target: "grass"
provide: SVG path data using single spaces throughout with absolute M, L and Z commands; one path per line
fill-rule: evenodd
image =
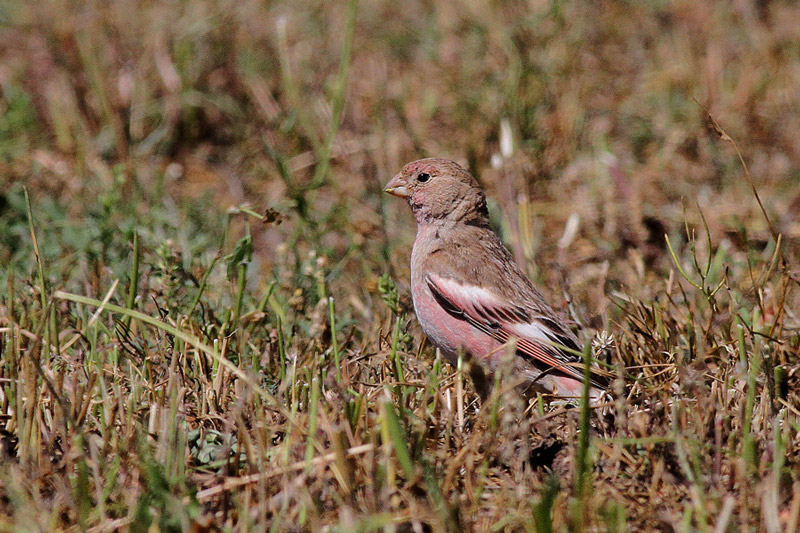
M 0 530 L 258 530 L 795 531 L 800 523 L 800 295 L 799 157 L 800 9 L 791 3 L 745 4 L 661 2 L 537 3 L 427 2 L 412 7 L 384 1 L 342 4 L 191 1 L 83 5 L 12 0 L 1 6 L 0 71 L 0 274 Z M 617 372 L 610 399 L 602 409 L 570 408 L 543 396 L 527 404 L 499 381 L 482 407 L 469 381 L 469 364 L 453 369 L 425 342 L 410 307 L 408 264 L 414 229 L 407 207 L 381 193 L 382 185 L 408 160 L 429 155 L 452 156 L 468 165 L 489 192 L 493 222 L 545 296 L 573 320 L 593 358 Z

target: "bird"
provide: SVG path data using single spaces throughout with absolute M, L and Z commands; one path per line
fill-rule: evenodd
M 385 185 L 385 192 L 407 201 L 416 220 L 417 231 L 411 254 L 411 292 L 415 313 L 426 336 L 451 364 L 457 365 L 459 356 L 477 365 L 478 372 L 470 372 L 477 391 L 483 400 L 490 394 L 494 376 L 511 352 L 513 374 L 524 392 L 539 392 L 565 398 L 580 398 L 584 381 L 584 365 L 578 338 L 536 289 L 514 260 L 512 255 L 490 226 L 486 195 L 476 179 L 456 162 L 441 158 L 426 158 L 409 163 Z M 602 398 L 608 386 L 609 373 L 593 365 L 590 372 L 590 398 L 594 402 Z

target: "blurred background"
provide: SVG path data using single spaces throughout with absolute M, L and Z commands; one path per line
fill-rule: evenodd
M 247 203 L 257 211 L 274 208 L 284 217 L 281 226 L 253 228 L 255 251 L 262 268 L 270 269 L 278 242 L 304 253 L 312 249 L 336 259 L 340 272 L 372 278 L 390 266 L 404 268 L 414 223 L 404 204 L 383 197 L 381 187 L 404 163 L 423 156 L 446 156 L 467 165 L 486 187 L 507 240 L 536 276 L 535 261 L 567 260 L 579 266 L 639 253 L 646 265 L 659 260 L 665 233 L 681 236 L 685 219 L 696 225 L 702 209 L 714 239 L 768 239 L 768 231 L 733 145 L 708 128 L 705 107 L 739 147 L 770 216 L 791 247 L 800 236 L 800 9 L 795 2 L 576 2 L 522 1 L 332 2 L 294 1 L 78 2 L 10 0 L 0 6 L 0 180 L 0 262 L 26 260 L 20 186 L 27 184 L 46 216 L 45 255 L 50 242 L 99 255 L 124 255 L 134 225 L 156 238 L 184 239 L 182 253 L 198 253 L 218 239 L 227 208 Z M 600 275 L 570 270 L 592 285 Z M 568 219 L 574 214 L 573 229 L 558 247 Z

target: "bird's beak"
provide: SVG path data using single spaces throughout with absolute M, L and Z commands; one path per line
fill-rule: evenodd
M 401 174 L 396 174 L 387 184 L 384 191 L 395 196 L 404 198 L 410 196 L 408 189 L 406 188 L 403 180 Z

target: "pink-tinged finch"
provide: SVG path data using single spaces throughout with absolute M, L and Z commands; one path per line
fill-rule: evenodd
M 409 163 L 387 183 L 385 191 L 408 201 L 417 223 L 417 233 L 411 256 L 411 285 L 414 308 L 423 330 L 434 345 L 455 365 L 460 351 L 491 375 L 501 365 L 509 350 L 510 342 L 516 342 L 513 371 L 526 388 L 565 397 L 580 397 L 584 379 L 584 365 L 580 356 L 562 348 L 581 351 L 578 339 L 546 302 L 514 261 L 511 254 L 490 227 L 485 194 L 474 177 L 455 162 L 438 158 L 428 158 Z M 608 385 L 607 372 L 593 367 L 590 382 L 590 396 L 596 400 L 602 396 Z M 488 381 L 474 379 L 477 391 L 484 397 L 489 393 Z

